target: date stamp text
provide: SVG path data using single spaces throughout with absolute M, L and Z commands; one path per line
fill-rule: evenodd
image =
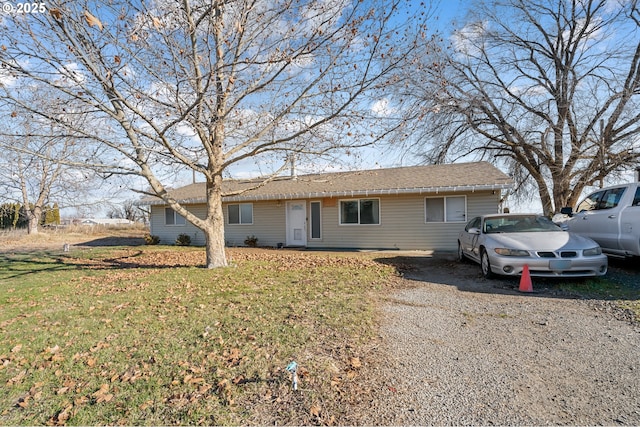
M 47 9 L 46 7 L 46 3 L 42 2 L 2 2 L 2 13 L 7 14 L 34 14 L 45 13 Z

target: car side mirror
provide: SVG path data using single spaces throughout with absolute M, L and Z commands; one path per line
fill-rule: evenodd
M 480 229 L 476 227 L 473 227 L 468 230 L 469 235 L 470 234 L 475 234 L 479 235 L 480 233 Z
M 568 215 L 569 217 L 573 216 L 573 211 L 571 207 L 562 207 L 560 211 L 561 214 Z

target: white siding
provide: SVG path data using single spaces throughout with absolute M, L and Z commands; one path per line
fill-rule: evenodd
M 390 249 L 405 249 L 454 251 L 457 247 L 457 235 L 467 222 L 439 223 L 427 223 L 425 219 L 425 197 L 459 195 L 451 193 L 447 194 L 396 196 L 380 197 L 380 225 L 339 225 L 339 199 L 322 203 L 322 240 L 308 240 L 308 247 Z M 467 194 L 466 200 L 467 208 L 467 220 L 478 215 L 497 212 L 499 197 L 491 192 Z
M 225 239 L 227 246 L 244 246 L 245 239 L 250 236 L 257 236 L 259 246 L 271 246 L 275 247 L 280 243 L 284 244 L 285 240 L 285 202 L 278 203 L 274 201 L 253 202 L 253 224 L 249 225 L 232 225 L 228 224 L 228 217 L 227 204 L 223 205 L 225 220 Z
M 425 219 L 425 198 L 461 194 L 445 193 L 441 194 L 390 196 L 379 197 L 380 203 L 380 225 L 339 225 L 339 199 L 321 199 L 321 239 L 310 239 L 310 226 L 307 226 L 308 247 L 324 248 L 403 249 L 454 251 L 457 246 L 457 233 L 463 229 L 466 222 L 444 223 L 427 223 Z M 286 233 L 286 218 L 285 201 L 262 201 L 253 203 L 253 225 L 229 225 L 227 217 L 227 203 L 223 207 L 225 218 L 225 239 L 228 246 L 243 246 L 246 238 L 251 235 L 258 237 L 258 245 L 275 247 L 280 243 L 285 243 Z M 162 243 L 173 244 L 180 233 L 190 234 L 193 245 L 205 245 L 203 233 L 189 223 L 184 226 L 166 226 L 164 219 L 164 208 L 160 206 L 152 206 L 151 223 L 151 233 L 160 237 Z M 497 212 L 500 195 L 488 192 L 466 194 L 467 220 L 479 215 Z M 188 208 L 200 217 L 204 216 L 205 205 L 195 205 Z M 311 207 L 307 204 L 307 215 Z

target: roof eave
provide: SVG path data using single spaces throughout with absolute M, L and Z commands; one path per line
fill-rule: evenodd
M 507 190 L 513 188 L 513 184 L 508 183 L 494 184 L 465 185 L 457 186 L 430 187 L 408 188 L 384 189 L 351 190 L 333 191 L 288 193 L 255 195 L 247 194 L 222 198 L 224 202 L 237 202 L 302 199 L 323 198 L 368 197 L 391 195 L 400 195 L 411 194 L 424 195 L 446 193 L 463 193 L 484 191 Z M 197 198 L 183 199 L 178 202 L 185 204 L 201 204 L 206 203 L 206 199 L 202 196 Z M 163 205 L 167 204 L 163 200 L 159 199 L 155 201 L 146 201 L 146 205 Z

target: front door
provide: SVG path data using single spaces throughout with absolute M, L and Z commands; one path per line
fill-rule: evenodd
M 307 242 L 306 231 L 306 201 L 288 201 L 286 204 L 286 246 L 306 246 Z

